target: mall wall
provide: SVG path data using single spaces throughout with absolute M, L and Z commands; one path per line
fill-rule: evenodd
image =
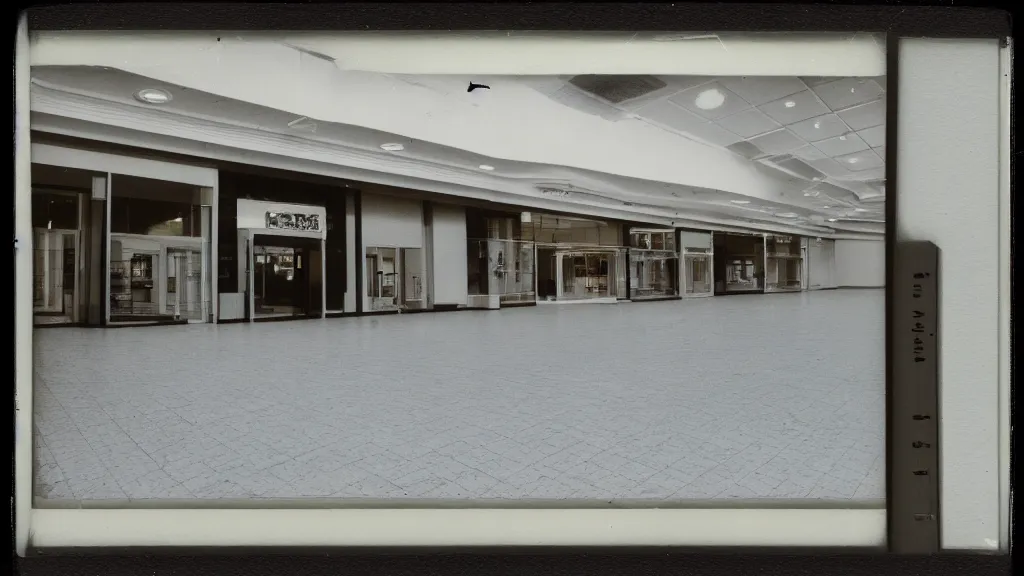
M 835 283 L 838 288 L 881 288 L 885 286 L 885 240 L 850 240 L 836 239 L 835 244 Z
M 432 236 L 434 305 L 451 305 L 466 306 L 468 297 L 467 228 L 466 213 L 464 207 L 444 204 L 432 204 L 432 224 L 430 232 Z
M 836 288 L 836 268 L 835 251 L 836 241 L 828 239 L 823 239 L 819 242 L 812 239 L 808 242 L 807 254 L 808 260 L 808 290 L 816 290 Z

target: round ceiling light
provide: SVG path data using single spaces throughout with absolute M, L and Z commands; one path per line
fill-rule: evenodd
M 796 103 L 793 101 L 786 101 L 784 104 L 786 108 L 792 108 L 796 106 Z
M 159 89 L 154 89 L 144 89 L 137 92 L 134 95 L 136 99 L 144 103 L 153 104 L 164 104 L 171 101 L 172 97 L 169 92 Z
M 867 212 L 867 209 L 861 208 L 857 208 L 856 207 L 855 212 Z
M 724 104 L 725 100 L 725 95 L 717 89 L 708 89 L 699 93 L 695 101 L 695 105 L 702 110 L 713 110 L 718 108 Z
M 748 204 L 751 202 L 747 200 L 731 200 L 730 202 L 735 204 L 744 205 Z
M 853 164 L 855 164 L 859 162 L 859 158 L 853 157 L 855 158 L 850 158 L 848 159 L 848 163 Z
M 831 222 L 835 222 L 838 220 L 834 218 L 829 218 L 828 221 Z
M 494 166 L 489 165 L 485 164 L 482 164 L 478 167 L 482 170 L 488 171 L 492 171 L 495 169 Z
M 404 150 L 404 145 L 397 143 L 385 143 L 380 146 L 380 148 L 386 151 L 393 152 L 400 151 Z

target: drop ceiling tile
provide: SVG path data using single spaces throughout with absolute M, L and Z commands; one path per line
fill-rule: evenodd
M 742 77 L 727 77 L 720 80 L 721 84 L 754 106 L 767 103 L 805 90 L 806 86 L 798 78 L 792 77 L 752 76 L 744 76 Z
M 837 157 L 836 156 L 835 160 L 852 172 L 859 172 L 870 169 L 879 167 L 884 165 L 884 161 L 871 150 L 864 150 L 854 153 Z
M 857 133 L 869 146 L 874 147 L 884 146 L 885 142 L 885 125 L 880 125 L 866 129 L 865 129 Z
M 802 138 L 810 142 L 815 142 L 838 136 L 844 134 L 849 131 L 848 127 L 839 117 L 834 114 L 828 114 L 798 122 L 790 125 L 789 129 Z
M 837 137 L 814 143 L 814 146 L 828 156 L 835 157 L 862 151 L 870 147 L 858 136 L 852 133 L 847 135 Z
M 858 180 L 865 181 L 869 181 L 881 179 L 885 177 L 885 166 L 881 166 L 862 170 L 853 173 Z
M 884 160 L 886 157 L 886 147 L 884 146 L 880 146 L 873 148 L 873 149 L 878 156 Z
M 808 145 L 794 150 L 789 154 L 806 161 L 823 159 L 828 157 L 825 154 L 816 148 Z
M 637 111 L 639 115 L 667 128 L 681 133 L 690 135 L 711 144 L 722 146 L 726 146 L 742 140 L 740 137 L 722 128 L 708 122 L 694 114 L 666 100 L 661 100 L 644 107 Z
M 757 107 L 763 112 L 776 121 L 784 125 L 788 125 L 831 112 L 808 90 L 799 93 L 787 96 Z
M 809 164 L 816 169 L 830 177 L 837 178 L 848 176 L 851 173 L 845 167 L 829 157 L 822 159 L 809 161 Z
M 811 89 L 821 98 L 821 100 L 834 111 L 840 110 L 878 99 L 884 91 L 872 80 L 863 78 L 844 78 L 832 82 L 816 86 Z
M 737 114 L 717 120 L 718 125 L 744 138 L 749 138 L 778 129 L 781 126 L 761 112 L 755 109 L 749 109 Z
M 884 99 L 879 99 L 872 102 L 841 111 L 837 115 L 850 126 L 850 128 L 856 131 L 875 126 L 884 125 L 886 116 L 886 108 Z
M 806 143 L 788 130 L 783 128 L 757 137 L 748 141 L 769 154 L 783 154 L 791 151 L 806 145 Z
M 669 98 L 670 101 L 708 120 L 715 120 L 736 114 L 751 107 L 751 105 L 740 97 L 717 82 L 713 82 L 687 89 Z M 711 90 L 717 90 L 725 97 L 724 101 L 719 107 L 709 110 L 703 110 L 696 105 L 696 100 L 701 93 Z

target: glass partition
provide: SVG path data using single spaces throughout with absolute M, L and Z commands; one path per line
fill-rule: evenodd
M 370 311 L 393 311 L 399 309 L 399 290 L 400 286 L 399 273 L 398 250 L 394 248 L 367 247 L 366 251 L 367 293 Z
M 110 296 L 109 319 L 111 323 L 170 320 L 207 321 L 211 308 L 210 267 L 211 206 L 203 204 L 200 187 L 140 177 L 114 174 L 111 181 L 109 275 Z
M 630 247 L 628 253 L 630 281 L 629 299 L 638 300 L 649 298 L 660 298 L 679 295 L 679 256 L 676 250 L 676 232 L 672 230 L 644 230 L 632 229 L 630 233 Z
M 803 289 L 803 262 L 800 238 L 792 236 L 769 235 L 765 240 L 765 292 L 788 292 L 799 291 Z
M 467 255 L 469 290 L 470 296 L 489 295 L 498 295 L 501 304 L 524 303 L 536 302 L 535 276 L 536 272 L 534 246 L 534 242 L 502 239 L 470 239 L 468 243 Z

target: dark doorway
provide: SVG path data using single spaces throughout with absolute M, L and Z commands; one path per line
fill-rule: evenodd
M 322 312 L 322 287 L 323 279 L 321 242 L 314 239 L 264 235 L 256 235 L 253 240 L 253 319 L 320 317 Z
M 542 248 L 538 247 L 536 264 L 538 300 L 552 300 L 556 298 L 557 294 L 557 275 L 555 269 L 555 250 L 550 248 Z
M 764 238 L 759 235 L 716 233 L 714 237 L 714 295 L 764 293 Z

